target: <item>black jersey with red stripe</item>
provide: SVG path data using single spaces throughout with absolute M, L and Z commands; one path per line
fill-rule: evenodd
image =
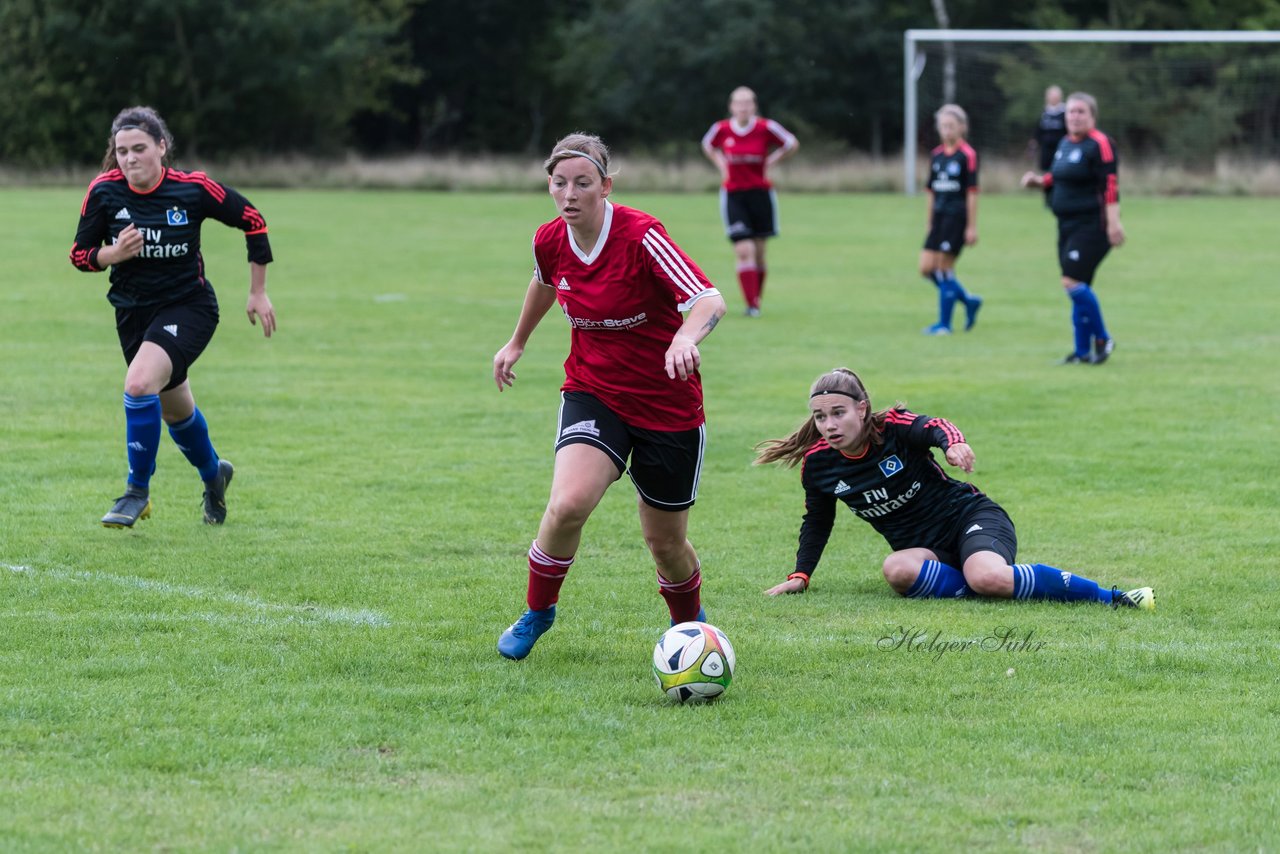
M 978 157 L 975 150 L 966 142 L 962 141 L 954 149 L 948 149 L 944 146 L 939 146 L 932 150 L 928 188 L 933 194 L 933 212 L 939 214 L 967 214 L 968 193 L 978 191 Z
M 96 259 L 102 245 L 116 242 L 120 233 L 132 223 L 145 239 L 140 255 L 112 266 L 108 299 L 117 309 L 161 305 L 179 301 L 202 289 L 212 288 L 205 276 L 200 248 L 201 224 L 208 217 L 245 231 L 249 261 L 264 264 L 271 262 L 272 257 L 265 220 L 244 196 L 198 172 L 187 173 L 167 167 L 161 180 L 151 191 L 134 191 L 119 168 L 98 175 L 90 185 L 83 202 L 80 221 L 69 259 L 77 268 L 87 272 L 101 272 Z
M 1104 133 L 1095 129 L 1077 139 L 1067 135 L 1059 142 L 1046 185 L 1052 187 L 1051 204 L 1054 215 L 1071 217 L 1083 214 L 1101 214 L 1107 204 L 1118 203 L 1118 156 L 1113 141 Z
M 807 451 L 802 468 L 806 510 L 800 532 L 796 571 L 810 576 L 821 558 L 834 524 L 837 500 L 843 501 L 858 516 L 870 524 L 897 550 L 943 542 L 953 536 L 968 503 L 981 494 L 974 485 L 948 477 L 935 459 L 931 448 L 948 449 L 951 445 L 966 442 L 960 431 L 948 421 L 897 408 L 888 411 L 880 434 L 884 444 L 871 444 L 859 457 L 851 457 L 819 440 Z

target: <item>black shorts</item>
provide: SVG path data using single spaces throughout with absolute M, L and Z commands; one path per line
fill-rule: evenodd
M 962 515 L 952 542 L 948 548 L 931 547 L 939 561 L 962 570 L 966 559 L 980 551 L 991 551 L 997 553 L 1009 564 L 1013 564 L 1017 551 L 1017 540 L 1014 525 L 1005 510 L 983 494 L 977 497 Z
M 696 499 L 705 445 L 705 425 L 682 431 L 656 431 L 627 425 L 595 396 L 585 392 L 563 391 L 555 449 L 578 443 L 590 444 L 603 450 L 614 462 L 620 472 L 629 474 L 642 500 L 656 509 L 675 512 L 691 507 Z
M 924 244 L 923 249 L 949 254 L 955 257 L 959 256 L 965 244 L 965 233 L 967 226 L 967 213 L 950 214 L 934 212 L 931 218 L 931 225 Z
M 778 224 L 776 195 L 772 189 L 754 189 L 729 192 L 722 189 L 720 195 L 722 217 L 728 238 L 734 242 L 741 240 L 772 237 L 778 234 Z
M 1098 267 L 1110 250 L 1111 246 L 1100 216 L 1095 214 L 1080 217 L 1059 217 L 1058 254 L 1062 275 L 1092 285 Z
M 116 310 L 117 331 L 126 364 L 130 364 L 145 340 L 161 347 L 171 359 L 173 369 L 169 382 L 162 390 L 169 390 L 182 384 L 187 379 L 188 371 L 207 346 L 212 338 L 219 321 L 219 307 L 214 292 L 208 286 L 179 302 L 158 306 L 150 306 Z

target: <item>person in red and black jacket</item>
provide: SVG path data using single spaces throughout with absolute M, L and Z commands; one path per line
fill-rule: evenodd
M 1022 178 L 1023 187 L 1045 187 L 1051 189 L 1051 206 L 1059 225 L 1058 250 L 1063 286 L 1073 305 L 1074 347 L 1062 364 L 1103 364 L 1113 352 L 1116 343 L 1106 328 L 1093 286 L 1097 269 L 1111 248 L 1124 242 L 1125 234 L 1120 218 L 1118 179 L 1118 156 L 1113 140 L 1096 127 L 1097 103 L 1091 95 L 1077 91 L 1067 98 L 1067 134 L 1058 145 L 1051 170 L 1043 175 L 1028 171 Z
M 1125 592 L 1102 588 L 1092 580 L 1049 565 L 1015 563 L 1017 542 L 1014 526 L 1005 510 L 971 484 L 949 477 L 934 458 L 932 448 L 941 449 L 948 464 L 972 473 L 976 457 L 960 430 L 945 419 L 914 413 L 901 405 L 874 412 L 862 380 L 848 368 L 837 368 L 817 378 L 809 390 L 809 416 L 790 437 L 760 443 L 757 463 L 801 464 L 805 506 L 795 567 L 785 581 L 764 591 L 770 595 L 805 592 L 828 542 L 840 500 L 882 535 L 893 550 L 883 561 L 883 575 L 895 592 L 910 598 L 952 598 L 973 595 L 998 598 L 1086 601 L 1154 609 L 1154 594 L 1149 586 Z
M 128 475 L 125 492 L 101 520 L 106 527 L 127 528 L 150 515 L 149 483 L 155 467 L 163 420 L 171 436 L 204 481 L 203 518 L 207 524 L 223 524 L 226 516 L 225 492 L 234 472 L 231 462 L 219 458 L 210 440 L 206 421 L 194 401 L 188 377 L 189 369 L 210 342 L 219 320 L 218 302 L 206 274 L 200 250 L 201 224 L 209 217 L 245 232 L 250 272 L 247 318 L 270 337 L 276 328 L 276 315 L 265 290 L 266 265 L 273 260 L 264 219 L 245 197 L 199 172 L 183 172 L 169 166 L 174 141 L 164 121 L 154 109 L 140 106 L 123 109 L 112 123 L 101 173 L 92 181 L 82 203 L 79 224 L 69 258 L 74 266 L 87 273 L 111 270 L 107 297 L 116 312 L 116 325 L 127 368 L 124 384 Z

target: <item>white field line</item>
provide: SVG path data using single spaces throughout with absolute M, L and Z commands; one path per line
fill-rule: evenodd
M 274 619 L 284 622 L 322 622 L 381 628 L 391 626 L 391 620 L 379 611 L 366 609 L 331 608 L 307 605 L 292 605 L 267 602 L 252 596 L 183 585 L 177 585 L 131 576 L 122 576 L 94 571 L 76 571 L 53 569 L 37 569 L 27 566 L 4 563 L 0 566 L 12 573 L 63 580 L 102 583 L 159 594 L 238 606 L 257 612 L 260 616 L 277 615 Z M 213 615 L 203 615 L 196 618 L 205 619 Z M 270 622 L 271 618 L 255 621 Z

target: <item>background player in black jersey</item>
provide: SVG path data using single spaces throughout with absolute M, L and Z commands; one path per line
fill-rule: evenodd
M 204 481 L 203 516 L 207 524 L 222 524 L 226 516 L 225 494 L 234 472 L 230 462 L 218 458 L 209 437 L 206 421 L 194 402 L 187 371 L 209 343 L 218 323 L 218 302 L 205 274 L 200 249 L 201 221 L 210 217 L 246 232 L 250 273 L 250 290 L 246 310 L 251 324 L 261 320 L 265 337 L 276 330 L 276 316 L 265 290 L 266 266 L 272 259 L 265 221 L 245 197 L 198 172 L 186 173 L 168 167 L 174 141 L 163 119 L 150 107 L 131 107 L 120 112 L 112 123 L 102 173 L 93 180 L 82 204 L 80 220 L 70 258 L 75 267 L 90 273 L 111 268 L 108 300 L 115 308 L 118 334 L 128 368 L 124 383 L 128 475 L 125 492 L 101 520 L 106 527 L 130 527 L 150 515 L 149 482 L 154 470 L 163 419 L 172 437 Z
M 865 388 L 853 370 L 838 368 L 817 378 L 809 392 L 810 415 L 791 437 L 760 443 L 757 463 L 781 462 L 790 466 L 802 463 L 805 508 L 795 569 L 783 583 L 764 591 L 770 595 L 806 591 L 832 530 L 839 500 L 883 535 L 893 549 L 883 562 L 883 575 L 897 593 L 913 598 L 958 597 L 971 594 L 1001 598 L 1087 601 L 1154 609 L 1154 593 L 1148 586 L 1123 593 L 1067 571 L 1041 564 L 1015 564 L 1017 542 L 1013 523 L 1003 509 L 971 484 L 950 478 L 935 461 L 931 448 L 941 448 L 949 464 L 971 473 L 975 457 L 960 431 L 946 420 L 913 413 L 901 406 L 874 412 Z
M 952 332 L 952 314 L 957 301 L 962 301 L 966 310 L 966 331 L 973 327 L 982 301 L 981 297 L 967 293 L 956 277 L 955 264 L 964 246 L 977 243 L 978 161 L 977 152 L 963 139 L 968 127 L 967 113 L 958 105 L 946 104 L 935 113 L 936 127 L 942 143 L 932 151 L 929 182 L 927 186 L 927 233 L 919 263 L 919 272 L 938 288 L 939 320 L 924 330 L 925 334 L 946 335 Z
M 1052 166 L 1054 154 L 1060 141 L 1066 134 L 1065 104 L 1062 103 L 1063 93 L 1060 87 L 1053 85 L 1046 88 L 1044 107 L 1029 145 L 1034 154 L 1039 172 L 1047 172 Z M 1045 188 L 1044 193 L 1046 207 L 1050 206 L 1051 188 Z
M 1058 252 L 1063 284 L 1073 306 L 1074 349 L 1063 359 L 1063 364 L 1103 364 L 1113 352 L 1115 343 L 1105 325 L 1093 285 L 1098 267 L 1112 247 L 1124 243 L 1125 233 L 1120 221 L 1118 182 L 1118 158 L 1113 141 L 1096 127 L 1097 101 L 1086 93 L 1076 92 L 1067 97 L 1067 135 L 1059 142 L 1050 171 L 1043 175 L 1028 171 L 1022 178 L 1023 187 L 1045 187 L 1051 189 L 1051 206 L 1058 221 Z

